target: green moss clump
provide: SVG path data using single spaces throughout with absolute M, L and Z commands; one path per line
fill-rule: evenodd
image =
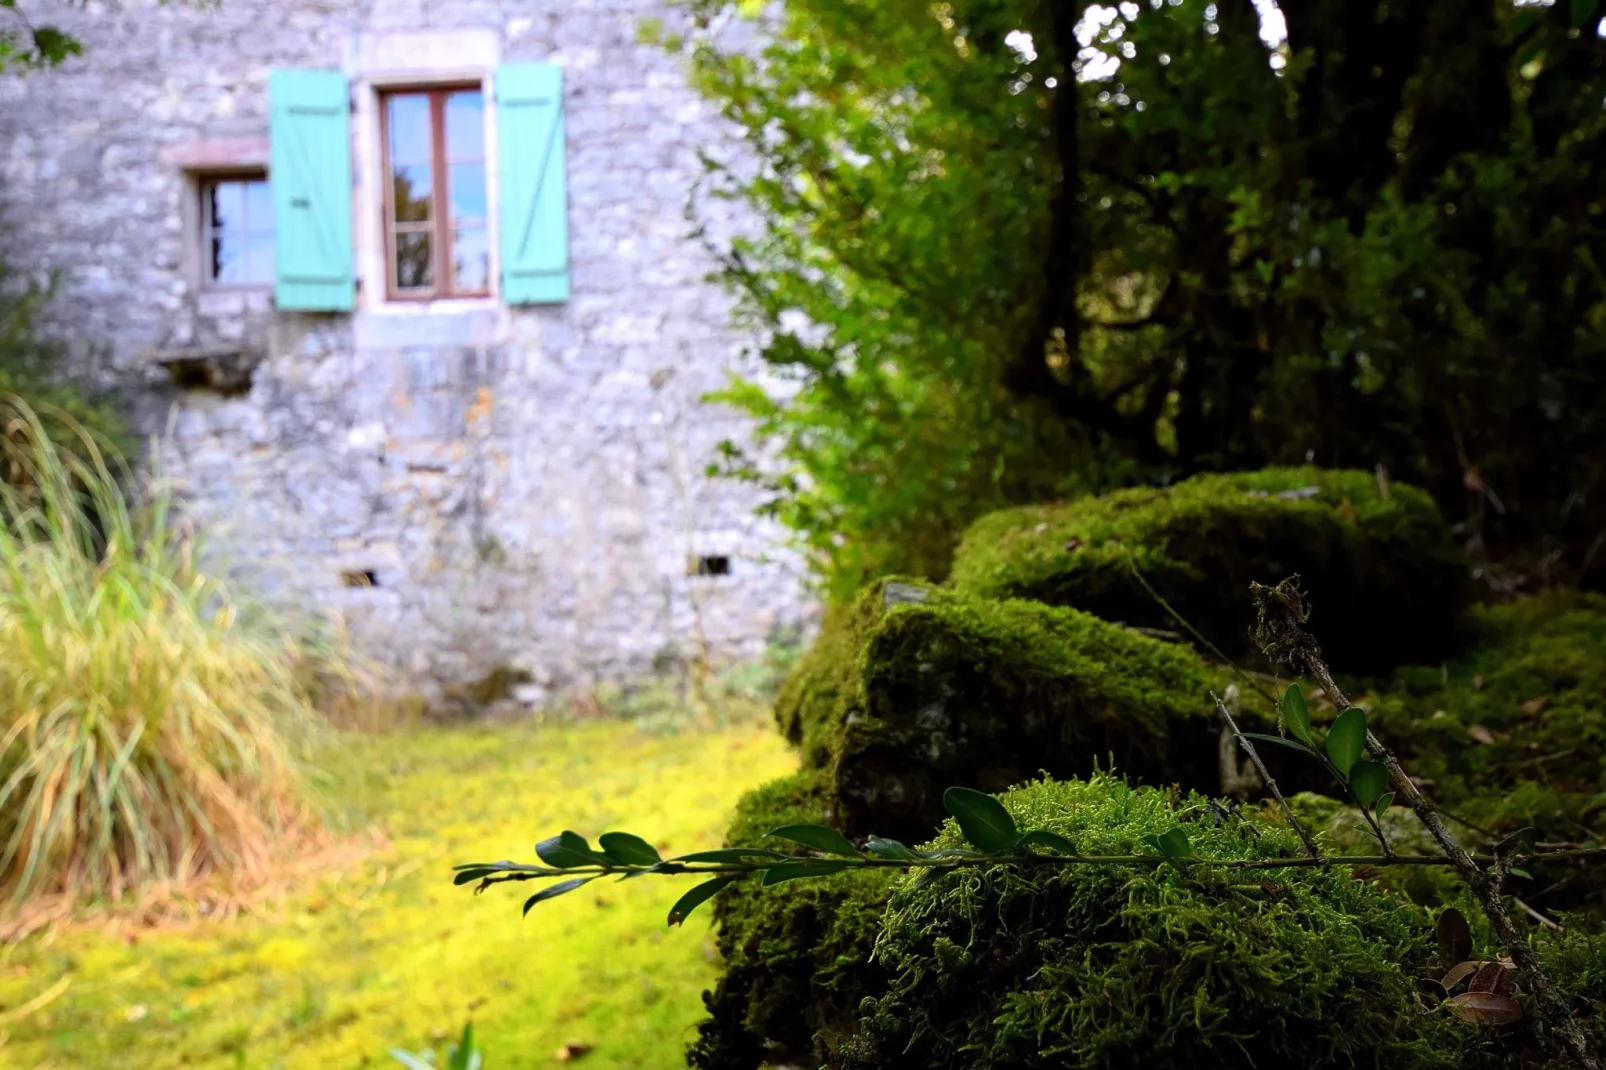
M 1185 647 L 1159 641 L 1083 612 L 1022 601 L 990 602 L 936 589 L 924 602 L 893 604 L 865 632 L 854 687 L 831 727 L 836 818 L 850 835 L 876 833 L 910 841 L 928 837 L 945 816 L 940 793 L 956 784 L 994 792 L 1042 772 L 1058 776 L 1084 775 L 1102 763 L 1143 780 L 1216 790 L 1218 785 L 1217 728 L 1208 694 L 1227 682 Z M 1246 712 L 1246 720 L 1264 728 L 1263 715 Z
M 801 749 L 805 766 L 822 769 L 830 762 L 830 724 L 852 698 L 856 684 L 855 676 L 866 632 L 891 603 L 927 597 L 931 587 L 920 580 L 891 577 L 871 582 L 853 601 L 830 607 L 818 637 L 789 673 L 780 690 L 775 703 L 775 718 L 782 735 Z
M 1436 800 L 1480 827 L 1509 831 L 1530 824 L 1548 841 L 1590 840 L 1606 834 L 1606 596 L 1555 590 L 1505 604 L 1475 608 L 1467 617 L 1473 644 L 1465 656 L 1445 666 L 1403 669 L 1356 700 L 1371 711 L 1381 736 L 1407 757 L 1413 773 L 1432 782 Z M 1536 875 L 1530 894 L 1564 877 L 1566 882 L 1548 895 L 1554 909 L 1606 909 L 1606 882 L 1600 869 L 1574 869 Z
M 1133 568 L 1191 624 L 1231 657 L 1255 655 L 1247 635 L 1254 616 L 1247 585 L 1301 574 L 1315 610 L 1311 624 L 1335 666 L 1357 672 L 1435 661 L 1447 653 L 1467 597 L 1467 571 L 1432 500 L 1419 490 L 1395 483 L 1385 495 L 1370 473 L 1293 468 L 1196 476 L 1168 488 L 1138 488 L 1062 504 L 1009 509 L 984 516 L 969 529 L 957 551 L 951 581 L 955 588 L 985 597 L 1027 599 L 1084 609 L 1108 620 L 1173 630 L 1178 625 L 1134 576 Z
M 840 1049 L 832 1065 L 847 1070 L 923 1068 L 1140 1067 L 1151 1070 L 1213 1066 L 1402 1068 L 1454 1066 L 1472 1030 L 1426 1008 L 1417 995 L 1411 968 L 1426 964 L 1432 938 L 1423 914 L 1338 871 L 1306 870 L 1249 874 L 1210 869 L 1115 865 L 970 870 L 901 885 L 890 901 L 876 955 L 892 975 L 885 994 L 865 1001 L 860 1034 Z M 1060 832 L 1089 854 L 1149 853 L 1143 837 L 1167 831 L 1184 815 L 1203 813 L 1204 799 L 1133 787 L 1105 775 L 1083 782 L 1038 782 L 1002 796 L 1020 827 Z M 1276 825 L 1198 820 L 1186 825 L 1196 853 L 1207 858 L 1249 858 L 1299 853 L 1298 840 Z M 938 847 L 962 845 L 951 822 L 937 839 Z
M 689 1052 L 690 1065 L 701 1070 L 751 1070 L 762 1063 L 812 1059 L 815 1066 L 855 1025 L 857 1008 L 863 997 L 881 991 L 886 975 L 870 958 L 885 903 L 902 874 L 892 870 L 869 870 L 763 888 L 753 881 L 743 881 L 722 891 L 713 903 L 724 972 L 714 991 L 703 994 L 709 1017 L 699 1024 L 699 1036 Z M 827 823 L 828 797 L 825 773 L 813 769 L 775 782 L 747 794 L 739 804 L 725 843 L 732 845 L 759 845 L 767 831 L 789 823 Z

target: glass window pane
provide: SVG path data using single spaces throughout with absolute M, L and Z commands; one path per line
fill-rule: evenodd
M 395 235 L 396 275 L 398 289 L 429 289 L 433 284 L 430 235 L 426 233 L 404 233 Z
M 272 234 L 254 233 L 245 240 L 245 255 L 242 281 L 255 285 L 266 285 L 274 282 L 274 242 Z
M 483 138 L 484 132 L 483 105 L 480 90 L 453 92 L 447 96 L 445 111 L 446 137 L 448 159 L 456 160 L 484 158 Z
M 431 158 L 431 127 L 429 100 L 426 95 L 418 94 L 391 95 L 387 99 L 388 121 L 388 142 L 392 162 L 427 164 Z
M 244 252 L 242 238 L 231 234 L 215 233 L 209 244 L 209 277 L 218 283 L 234 285 L 243 282 L 244 260 Z
M 489 261 L 487 232 L 483 227 L 459 228 L 455 230 L 453 238 L 453 274 L 455 289 L 460 292 L 477 292 L 486 290 L 489 272 Z
M 449 185 L 451 204 L 451 214 L 454 222 L 483 220 L 487 217 L 486 200 L 486 176 L 484 163 L 452 164 L 449 169 Z
M 393 210 L 395 222 L 420 222 L 429 220 L 432 216 L 431 206 L 433 176 L 432 169 L 427 165 L 396 166 L 393 173 Z
M 252 180 L 243 184 L 244 202 L 246 217 L 252 230 L 271 229 L 273 216 L 269 183 L 265 180 Z
M 219 229 L 243 224 L 243 208 L 244 202 L 243 183 L 231 181 L 216 181 L 209 185 L 208 208 L 208 224 Z

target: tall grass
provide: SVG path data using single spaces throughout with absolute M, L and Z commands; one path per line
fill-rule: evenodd
M 73 448 L 60 448 L 25 402 L 0 397 L 0 448 L 8 477 L 0 482 L 0 897 L 15 905 L 40 896 L 75 903 L 97 898 L 116 899 L 151 881 L 181 882 L 222 870 L 249 876 L 269 865 L 277 841 L 311 822 L 295 757 L 295 741 L 312 723 L 295 643 L 242 623 L 242 606 L 198 564 L 198 541 L 176 521 L 170 487 L 158 478 L 146 481 L 135 505 L 124 495 L 128 477 L 86 431 Z

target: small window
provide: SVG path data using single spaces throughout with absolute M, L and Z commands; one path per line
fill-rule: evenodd
M 203 262 L 207 284 L 223 287 L 272 285 L 274 279 L 274 239 L 272 203 L 267 178 L 260 176 L 205 178 L 200 182 Z
M 382 99 L 386 190 L 385 223 L 389 296 L 397 300 L 487 295 L 490 271 L 483 99 L 479 88 L 451 88 L 387 93 Z

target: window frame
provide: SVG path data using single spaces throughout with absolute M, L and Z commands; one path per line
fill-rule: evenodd
M 276 270 L 264 279 L 255 281 L 231 282 L 213 276 L 212 241 L 218 230 L 212 218 L 211 191 L 217 184 L 262 182 L 267 188 L 271 205 L 271 177 L 266 167 L 242 166 L 237 168 L 203 170 L 193 173 L 196 228 L 193 247 L 196 251 L 201 287 L 209 291 L 234 292 L 259 292 L 272 290 L 276 283 Z M 251 228 L 247 214 L 245 228 L 235 231 L 243 236 L 267 236 L 277 261 L 276 221 L 271 221 L 266 228 Z
M 384 295 L 386 302 L 416 304 L 443 301 L 485 299 L 493 296 L 494 259 L 491 254 L 494 226 L 490 188 L 492 140 L 482 132 L 480 164 L 485 173 L 487 214 L 484 224 L 487 253 L 485 286 L 476 290 L 456 289 L 451 267 L 452 235 L 449 172 L 452 161 L 446 139 L 446 99 L 454 93 L 471 92 L 481 95 L 481 123 L 488 121 L 489 94 L 483 81 L 455 80 L 448 81 L 375 85 L 375 98 L 378 123 L 380 204 L 379 221 L 385 282 Z M 431 170 L 431 271 L 434 284 L 430 289 L 404 289 L 398 285 L 394 179 L 392 172 L 389 100 L 402 96 L 423 96 L 429 102 Z

